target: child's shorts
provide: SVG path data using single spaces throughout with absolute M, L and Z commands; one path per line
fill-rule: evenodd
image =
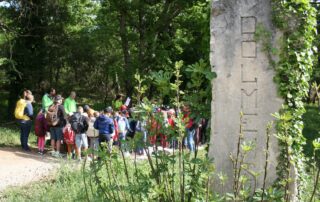
M 50 130 L 50 135 L 51 135 L 50 139 L 52 140 L 59 141 L 63 139 L 63 128 L 61 127 L 51 127 Z
M 78 149 L 79 148 L 84 147 L 84 148 L 88 148 L 88 139 L 86 134 L 76 134 L 75 139 L 75 143 Z

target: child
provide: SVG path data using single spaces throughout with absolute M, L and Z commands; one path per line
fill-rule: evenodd
M 130 127 L 129 122 L 126 116 L 127 112 L 126 110 L 123 110 L 120 115 L 117 119 L 118 128 L 119 144 L 120 149 L 123 149 L 126 153 L 124 154 L 129 155 L 127 150 L 127 144 L 125 143 L 128 130 L 132 132 L 132 129 Z
M 40 110 L 40 111 L 37 115 L 35 122 L 35 133 L 38 138 L 38 152 L 41 156 L 42 155 L 44 154 L 45 138 L 46 133 L 48 129 L 47 122 L 46 124 L 45 116 L 42 110 Z
M 140 133 L 141 139 L 138 140 L 137 145 L 136 153 L 139 155 L 143 155 L 144 153 L 144 148 L 146 145 L 147 138 L 146 121 L 144 120 L 140 120 L 141 118 L 139 115 L 138 120 L 136 125 L 136 129 L 138 136 Z
M 94 123 L 94 128 L 98 130 L 99 130 L 99 144 L 101 145 L 102 142 L 104 142 L 108 145 L 107 146 L 110 153 L 112 149 L 112 135 L 114 132 L 114 123 L 112 118 L 111 117 L 113 111 L 111 107 L 107 107 L 104 111 L 104 113 L 99 116 Z
M 75 135 L 73 130 L 72 129 L 70 124 L 68 124 L 64 127 L 63 131 L 64 141 L 66 143 L 67 147 L 67 158 L 70 159 L 72 158 L 72 152 L 75 148 L 74 149 L 75 139 Z
M 81 160 L 81 150 L 83 147 L 85 152 L 88 148 L 88 142 L 87 135 L 86 135 L 89 125 L 89 121 L 88 117 L 84 116 L 83 113 L 84 113 L 83 108 L 79 106 L 77 112 L 73 114 L 70 118 L 70 121 L 71 127 L 75 134 L 75 143 L 77 158 L 80 162 Z

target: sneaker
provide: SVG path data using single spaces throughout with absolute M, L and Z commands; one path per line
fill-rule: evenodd
M 52 152 L 52 157 L 56 157 L 57 159 L 57 152 L 53 151 L 55 152 Z
M 50 151 L 52 157 L 53 156 L 54 158 L 54 156 L 56 152 L 57 151 Z
M 52 155 L 53 157 L 58 158 L 62 158 L 62 155 L 58 152 L 54 152 Z
M 25 149 L 22 149 L 26 152 L 31 152 L 31 150 L 29 147 Z
M 63 157 L 61 153 L 59 152 L 57 152 L 57 158 L 62 158 Z

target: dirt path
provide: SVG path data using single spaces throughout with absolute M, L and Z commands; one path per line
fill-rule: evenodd
M 28 153 L 23 151 L 19 148 L 0 148 L 0 192 L 7 188 L 11 186 L 18 186 L 25 185 L 31 182 L 40 180 L 43 178 L 48 177 L 53 174 L 58 168 L 60 164 L 59 160 L 53 158 L 48 154 L 41 156 L 34 151 Z

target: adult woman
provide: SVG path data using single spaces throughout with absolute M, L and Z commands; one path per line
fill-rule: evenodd
M 20 126 L 20 138 L 21 146 L 24 151 L 31 151 L 28 145 L 28 140 L 32 124 L 33 114 L 33 108 L 32 103 L 34 100 L 34 98 L 31 92 L 29 91 L 26 93 L 24 92 L 25 99 L 22 98 L 18 101 L 17 106 L 19 102 L 25 102 L 25 105 L 23 113 L 25 115 L 19 119 L 18 118 L 18 122 Z

